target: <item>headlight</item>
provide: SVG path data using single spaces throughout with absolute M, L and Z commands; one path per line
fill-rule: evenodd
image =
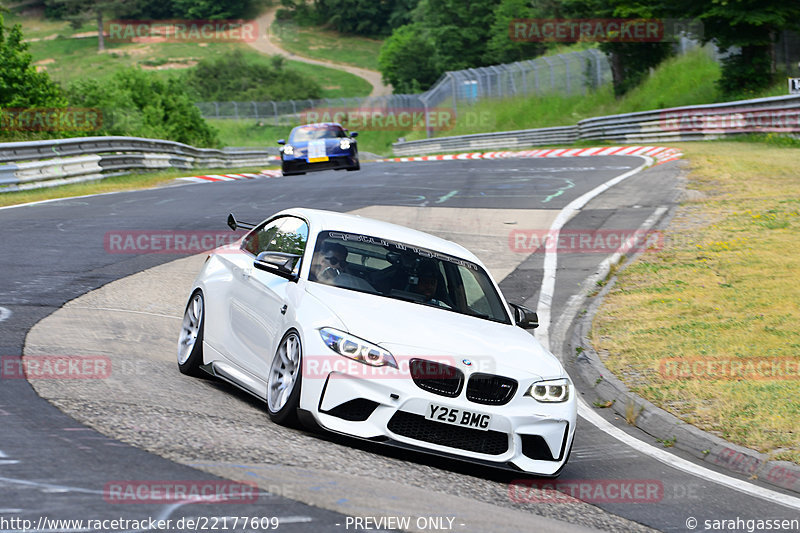
M 283 153 L 287 155 L 292 155 L 294 150 L 293 146 L 286 144 L 283 149 Z
M 524 395 L 530 396 L 540 402 L 555 403 L 566 401 L 569 397 L 569 382 L 566 378 L 556 379 L 557 380 L 540 381 L 533 384 Z
M 374 367 L 389 366 L 398 368 L 396 361 L 390 352 L 364 340 L 344 332 L 330 328 L 320 329 L 320 334 L 325 344 L 334 351 L 341 355 Z
M 340 138 L 340 148 L 343 150 L 347 150 L 351 147 L 351 143 L 350 139 L 346 138 L 342 138 L 341 140 Z

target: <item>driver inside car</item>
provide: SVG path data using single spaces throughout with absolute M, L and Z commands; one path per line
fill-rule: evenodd
M 409 285 L 412 291 L 422 296 L 424 303 L 435 305 L 447 308 L 452 308 L 452 306 L 445 302 L 440 295 L 439 290 L 439 281 L 440 275 L 439 270 L 435 262 L 431 260 L 427 260 L 420 263 L 417 269 L 417 283 Z
M 341 273 L 347 273 L 346 260 L 348 253 L 347 248 L 338 243 L 329 242 L 325 242 L 320 252 L 315 253 L 310 270 L 309 280 L 329 283 Z

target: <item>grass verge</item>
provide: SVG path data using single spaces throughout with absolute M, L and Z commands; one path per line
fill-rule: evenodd
M 315 59 L 345 64 L 372 70 L 379 71 L 378 57 L 383 41 L 339 33 L 334 31 L 322 29 L 318 27 L 306 27 L 290 21 L 276 21 L 270 29 L 272 37 L 279 42 L 281 48 L 298 55 Z
M 264 169 L 264 166 L 233 169 L 219 169 L 169 170 L 157 172 L 144 172 L 106 178 L 105 179 L 46 188 L 0 193 L 0 206 L 9 206 L 38 201 L 120 191 L 146 189 L 166 185 L 176 178 L 189 176 L 213 174 L 257 173 Z M 278 168 L 272 166 L 266 168 Z
M 798 373 L 800 341 L 800 254 L 795 253 L 800 237 L 800 174 L 800 148 L 761 142 L 680 143 L 690 165 L 687 198 L 666 231 L 663 249 L 645 254 L 623 271 L 595 317 L 591 339 L 607 366 L 636 393 L 690 423 L 739 444 L 770 454 L 775 459 L 800 462 L 800 377 Z M 742 372 L 727 370 L 742 367 Z M 776 373 L 785 379 L 773 379 Z M 765 359 L 768 366 L 758 366 Z

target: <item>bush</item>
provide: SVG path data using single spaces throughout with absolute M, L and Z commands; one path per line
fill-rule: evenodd
M 215 59 L 204 59 L 186 76 L 186 82 L 192 93 L 198 100 L 213 101 L 259 101 L 301 99 L 317 99 L 322 97 L 322 88 L 315 81 L 287 68 L 284 58 L 274 55 L 268 63 L 249 62 L 243 51 L 237 50 Z
M 132 136 L 165 139 L 202 147 L 218 146 L 219 142 L 216 131 L 208 125 L 184 88 L 181 80 L 177 78 L 162 80 L 137 68 L 130 68 L 117 72 L 112 79 L 102 84 L 95 80 L 84 80 L 71 84 L 67 90 L 70 104 L 77 106 L 102 109 L 103 122 L 98 134 Z

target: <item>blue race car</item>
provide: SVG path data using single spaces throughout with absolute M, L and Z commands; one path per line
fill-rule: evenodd
M 282 162 L 282 171 L 284 176 L 301 174 L 311 171 L 331 169 L 337 170 L 344 169 L 351 171 L 360 170 L 360 165 L 356 139 L 358 132 L 348 133 L 339 123 L 317 123 L 298 126 L 291 130 L 288 144 L 284 139 L 279 140 L 281 158 Z

